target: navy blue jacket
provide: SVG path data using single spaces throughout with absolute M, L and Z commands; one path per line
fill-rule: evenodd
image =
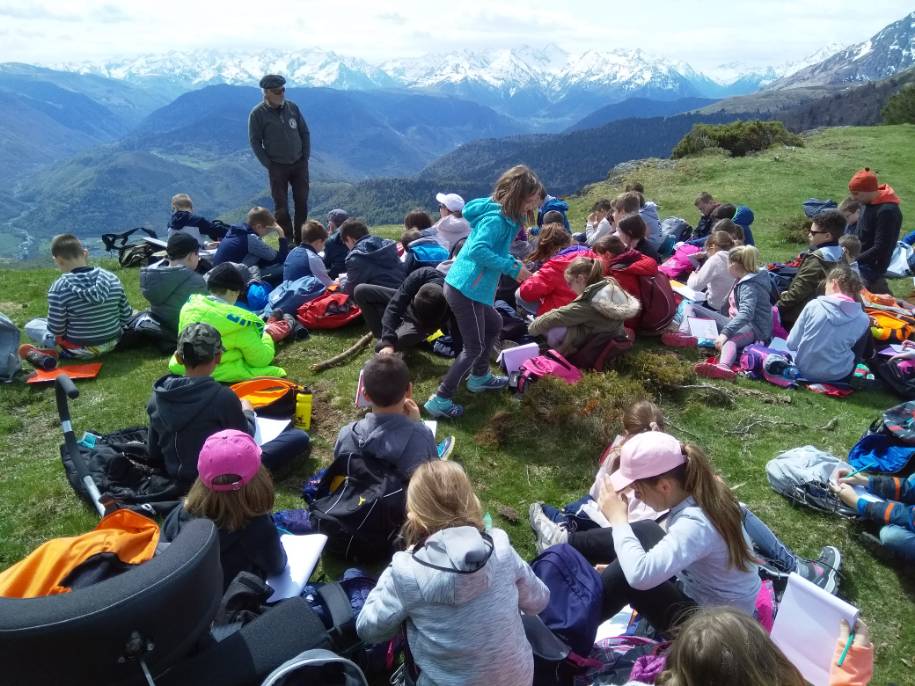
M 397 289 L 405 279 L 406 270 L 397 253 L 396 242 L 379 236 L 368 235 L 360 239 L 346 257 L 345 263 L 347 277 L 344 291 L 351 295 L 357 285 L 367 284 Z
M 186 227 L 193 227 L 197 229 L 200 234 L 208 236 L 211 240 L 216 241 L 220 240 L 224 234 L 216 225 L 203 217 L 192 213 L 188 211 L 181 210 L 173 213 L 168 224 L 168 232 L 180 231 Z
M 220 242 L 213 259 L 214 266 L 226 262 L 242 263 L 248 266 L 266 266 L 283 262 L 289 251 L 287 238 L 281 238 L 279 242 L 280 250 L 275 250 L 269 246 L 246 224 L 231 228 Z
M 324 249 L 324 262 L 331 278 L 335 279 L 342 273 L 346 272 L 346 267 L 345 262 L 348 251 L 345 245 L 342 241 L 339 230 L 327 239 Z

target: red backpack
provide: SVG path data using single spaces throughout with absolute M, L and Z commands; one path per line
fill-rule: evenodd
M 667 276 L 660 272 L 651 276 L 639 276 L 639 283 L 640 293 L 639 297 L 642 307 L 639 317 L 638 332 L 651 335 L 659 335 L 666 329 L 673 319 L 676 312 L 678 303 Z
M 301 305 L 296 312 L 296 319 L 304 326 L 309 329 L 335 329 L 345 326 L 361 316 L 361 310 L 352 300 L 350 296 L 344 293 L 328 289 L 322 295 Z

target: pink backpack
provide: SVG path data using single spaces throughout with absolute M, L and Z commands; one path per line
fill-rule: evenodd
M 553 376 L 561 379 L 569 384 L 574 384 L 582 378 L 582 372 L 557 351 L 551 349 L 543 354 L 526 360 L 520 365 L 517 389 L 519 393 L 523 393 L 532 381 L 548 376 Z
M 663 273 L 670 279 L 678 279 L 691 273 L 695 268 L 688 256 L 701 251 L 701 247 L 687 244 L 683 244 L 678 247 L 672 256 L 659 266 L 659 270 Z

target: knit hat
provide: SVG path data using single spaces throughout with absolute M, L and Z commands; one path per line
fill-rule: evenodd
M 657 431 L 649 431 L 632 436 L 624 443 L 621 450 L 619 469 L 610 475 L 610 482 L 616 492 L 623 491 L 636 481 L 661 475 L 685 463 L 687 459 L 679 440 L 668 434 Z
M 182 231 L 175 231 L 168 239 L 166 246 L 166 253 L 169 259 L 180 259 L 198 251 L 200 246 L 198 240 L 193 236 Z
M 259 83 L 261 89 L 274 89 L 279 88 L 285 85 L 286 81 L 284 77 L 280 75 L 268 74 L 261 79 Z
M 199 478 L 208 489 L 219 492 L 237 491 L 252 480 L 261 467 L 261 449 L 250 435 L 235 429 L 228 429 L 216 433 L 208 437 L 200 451 L 197 465 Z M 217 478 L 230 475 L 238 478 L 229 483 L 215 483 Z
M 208 288 L 213 289 L 228 290 L 240 293 L 245 290 L 245 281 L 233 263 L 225 262 L 216 266 L 208 272 L 207 277 Z
M 199 322 L 190 324 L 181 331 L 177 339 L 176 353 L 180 354 L 186 366 L 196 366 L 201 363 L 211 361 L 215 358 L 216 354 L 224 350 L 219 331 L 209 324 Z
M 876 192 L 878 189 L 878 182 L 877 175 L 866 167 L 854 174 L 848 185 L 849 191 L 854 192 Z

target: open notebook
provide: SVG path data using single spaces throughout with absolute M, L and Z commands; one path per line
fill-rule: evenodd
M 283 534 L 280 539 L 287 556 L 287 565 L 281 574 L 269 577 L 266 583 L 275 591 L 266 601 L 271 603 L 284 599 L 300 595 L 317 565 L 328 537 L 322 534 L 301 535 Z
M 858 609 L 792 572 L 789 577 L 787 587 L 779 607 L 771 634 L 772 640 L 798 669 L 806 680 L 814 686 L 828 686 L 831 666 L 840 630 L 840 620 L 845 619 L 852 628 L 857 621 Z

